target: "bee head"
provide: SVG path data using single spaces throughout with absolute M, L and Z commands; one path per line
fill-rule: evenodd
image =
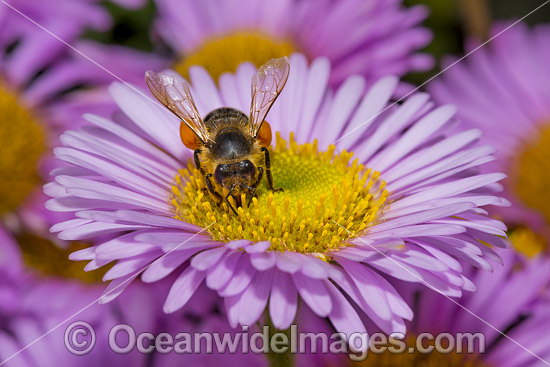
M 244 160 L 239 162 L 227 164 L 221 164 L 217 166 L 214 172 L 214 179 L 218 185 L 231 189 L 234 185 L 241 186 L 239 185 L 249 186 L 255 175 L 256 169 L 255 165 L 249 160 Z

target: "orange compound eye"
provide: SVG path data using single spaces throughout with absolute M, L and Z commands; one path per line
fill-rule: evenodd
M 200 139 L 197 136 L 186 124 L 182 122 L 180 125 L 180 136 L 181 140 L 186 147 L 193 150 L 198 149 L 202 146 Z
M 272 139 L 272 131 L 270 125 L 267 121 L 264 121 L 261 126 L 258 132 L 257 137 L 260 142 L 262 146 L 266 147 L 270 146 Z

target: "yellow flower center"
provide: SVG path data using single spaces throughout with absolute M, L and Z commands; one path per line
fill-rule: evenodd
M 298 145 L 290 134 L 290 145 L 277 134 L 276 148 L 272 153 L 272 170 L 275 186 L 284 189 L 284 193 L 268 190 L 264 178 L 249 206 L 243 193 L 241 200 L 243 206 L 237 208 L 237 214 L 233 213 L 225 202 L 218 204 L 206 187 L 203 175 L 190 163 L 187 169 L 180 170 L 172 189 L 173 195 L 172 202 L 175 218 L 207 228 L 214 240 L 225 242 L 241 239 L 271 242 L 271 250 L 280 251 L 287 250 L 304 253 L 321 253 L 338 248 L 373 225 L 388 196 L 388 192 L 384 188 L 386 182 L 379 180 L 379 173 L 366 168 L 355 160 L 349 164 L 352 153 L 344 152 L 335 156 L 335 146 L 330 146 L 327 152 L 318 152 L 317 142 Z
M 522 253 L 528 257 L 533 257 L 545 250 L 547 246 L 547 243 L 544 237 L 537 234 L 530 229 L 526 227 L 518 227 L 511 231 L 508 237 L 515 249 Z
M 295 47 L 287 40 L 276 40 L 269 36 L 253 31 L 251 32 L 240 32 L 212 38 L 206 41 L 199 47 L 188 55 L 184 55 L 180 61 L 176 62 L 173 68 L 180 74 L 187 78 L 189 68 L 194 65 L 199 65 L 205 68 L 215 81 L 223 72 L 234 72 L 239 64 L 246 61 L 252 62 L 258 67 L 271 59 L 289 55 L 295 51 Z
M 544 217 L 548 225 L 550 225 L 550 191 L 548 187 L 550 184 L 550 120 L 543 129 L 525 145 L 514 160 L 509 180 L 509 184 L 512 189 L 527 206 L 539 211 Z M 525 232 L 520 236 L 523 240 L 517 244 L 530 246 L 526 253 L 532 252 L 536 245 L 541 251 L 547 246 L 540 246 L 540 243 L 530 245 L 525 241 L 526 237 Z
M 479 358 L 478 354 L 470 354 L 466 353 L 468 345 L 464 345 L 461 353 L 456 352 L 457 348 L 452 348 L 451 352 L 445 353 L 439 352 L 435 347 L 434 341 L 427 341 L 422 344 L 423 349 L 422 353 L 416 346 L 416 337 L 407 337 L 405 351 L 398 353 L 391 353 L 400 349 L 402 346 L 391 344 L 379 349 L 382 352 L 369 351 L 366 360 L 359 362 L 351 363 L 351 367 L 390 367 L 403 366 L 426 367 L 488 367 L 488 365 Z M 441 346 L 445 351 L 448 346 L 443 340 Z M 430 353 L 426 352 L 430 349 L 434 349 Z
M 36 169 L 39 158 L 45 149 L 44 134 L 43 130 L 35 121 L 30 113 L 20 106 L 15 95 L 4 89 L 0 79 L 0 114 L 2 121 L 0 125 L 0 215 L 15 210 L 24 200 L 31 191 L 39 184 L 40 180 Z
M 104 274 L 109 267 L 88 272 L 82 271 L 82 263 L 69 260 L 69 255 L 73 252 L 89 246 L 80 242 L 72 242 L 68 248 L 62 249 L 47 239 L 27 234 L 22 234 L 16 237 L 21 249 L 26 266 L 36 271 L 39 275 L 46 276 L 53 276 L 68 279 L 76 279 L 86 283 L 101 282 Z

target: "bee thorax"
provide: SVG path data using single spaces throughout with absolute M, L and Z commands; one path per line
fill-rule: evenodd
M 216 136 L 214 144 L 211 147 L 211 153 L 216 157 L 222 158 L 226 160 L 231 160 L 248 155 L 251 151 L 251 144 L 248 138 L 238 130 L 232 130 L 222 131 Z

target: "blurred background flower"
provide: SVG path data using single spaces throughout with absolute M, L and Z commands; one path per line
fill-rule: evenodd
M 476 127 L 483 131 L 484 141 L 496 148 L 497 160 L 486 168 L 504 171 L 508 176 L 504 183 L 506 197 L 512 201 L 512 206 L 504 210 L 493 209 L 493 214 L 503 218 L 512 228 L 511 239 L 517 249 L 531 256 L 548 250 L 547 242 L 550 238 L 550 193 L 547 188 L 550 181 L 550 74 L 543 69 L 550 64 L 550 25 L 540 25 L 530 30 L 525 23 L 520 23 L 501 35 L 490 44 L 474 53 L 469 60 L 456 65 L 438 80 L 428 85 L 436 100 L 442 103 L 451 103 L 457 106 L 465 127 Z M 505 29 L 510 24 L 498 24 L 491 30 L 493 35 Z M 468 44 L 469 49 L 477 46 L 478 42 L 471 40 Z
M 141 353 L 135 348 L 125 354 L 115 352 L 109 343 L 110 330 L 117 325 L 126 324 L 133 328 L 136 334 L 147 332 L 156 335 L 165 332 L 175 336 L 180 332 L 214 332 L 221 333 L 234 331 L 229 325 L 216 294 L 205 287 L 198 289 L 197 294 L 184 312 L 168 316 L 162 312 L 163 299 L 169 288 L 169 281 L 145 288 L 139 282 L 129 286 L 120 298 L 106 306 L 99 305 L 97 301 L 101 298 L 104 289 L 96 275 L 86 275 L 67 262 L 66 256 L 57 258 L 58 263 L 53 263 L 50 256 L 45 256 L 39 272 L 26 263 L 19 243 L 0 227 L 0 362 L 6 366 L 119 366 L 127 364 L 133 366 L 179 366 L 183 363 L 195 366 L 210 366 L 217 363 L 232 366 L 247 364 L 263 367 L 267 362 L 265 356 L 254 354 L 224 354 L 214 353 L 205 356 L 197 353 L 180 354 L 152 353 Z M 88 323 L 95 330 L 96 344 L 88 354 L 76 355 L 70 352 L 64 343 L 64 334 L 69 324 L 81 321 Z M 117 337 L 117 345 L 123 347 L 131 343 L 122 331 Z M 45 253 L 53 250 L 44 244 Z
M 319 56 L 327 56 L 333 68 L 330 79 L 331 84 L 338 84 L 351 74 L 359 74 L 365 76 L 368 83 L 372 83 L 385 75 L 401 75 L 412 70 L 428 70 L 433 64 L 430 55 L 417 53 L 418 49 L 428 44 L 432 33 L 418 25 L 427 15 L 426 8 L 419 6 L 404 8 L 400 1 L 374 1 L 368 2 L 353 0 L 334 1 L 328 0 L 316 1 L 306 0 L 302 1 L 288 0 L 273 2 L 208 0 L 200 3 L 182 0 L 155 0 L 160 15 L 154 20 L 154 33 L 171 48 L 173 68 L 185 77 L 191 65 L 202 65 L 215 80 L 224 72 L 234 72 L 240 62 L 249 61 L 258 67 L 270 59 L 298 52 L 305 54 L 310 61 Z
M 351 362 L 346 354 L 332 354 L 323 358 L 311 354 L 297 357 L 297 365 L 335 366 L 392 367 L 396 366 L 449 367 L 487 367 L 492 366 L 515 367 L 534 367 L 550 363 L 550 350 L 543 331 L 550 327 L 550 305 L 547 298 L 540 295 L 548 295 L 550 280 L 550 259 L 545 256 L 528 257 L 511 252 L 498 250 L 505 266 L 498 268 L 492 273 L 482 271 L 467 264 L 456 262 L 455 266 L 463 266 L 465 274 L 478 286 L 477 292 L 467 294 L 460 300 L 455 302 L 425 287 L 402 285 L 399 289 L 413 306 L 415 318 L 408 323 L 408 330 L 401 346 L 395 342 L 381 343 L 368 353 L 366 360 L 357 363 Z M 306 314 L 300 316 L 305 322 L 300 324 L 315 330 L 330 328 L 326 320 L 310 317 Z M 457 353 L 451 343 L 458 343 L 460 333 L 470 333 L 475 337 L 469 340 L 463 339 L 462 353 Z M 423 351 L 419 349 L 416 338 L 424 333 L 431 334 L 432 340 L 426 335 L 421 339 Z M 440 336 L 445 336 L 446 341 L 439 344 L 433 341 Z M 434 351 L 427 353 L 426 349 L 431 347 Z M 402 353 L 391 353 L 392 348 Z M 373 328 L 371 334 L 377 331 Z
M 0 114 L 2 121 L 0 128 L 0 143 L 2 147 L 0 158 L 0 215 L 8 220 L 8 225 L 18 230 L 23 226 L 29 226 L 35 231 L 48 231 L 43 219 L 34 213 L 44 213 L 41 197 L 41 181 L 49 172 L 47 159 L 51 148 L 60 132 L 67 128 L 63 123 L 48 116 L 50 109 L 55 108 L 58 102 L 55 98 L 65 90 L 41 82 L 52 66 L 60 62 L 70 53 L 65 45 L 46 32 L 39 29 L 35 24 L 3 3 L 0 8 Z M 56 33 L 68 42 L 74 42 L 88 28 L 106 31 L 112 24 L 107 11 L 93 2 L 85 2 L 59 1 L 51 4 L 51 9 L 32 1 L 18 0 L 9 3 L 31 19 Z M 26 223 L 21 223 L 26 217 L 30 217 Z M 68 19 L 62 23 L 59 19 Z M 41 90 L 39 97 L 36 90 Z

